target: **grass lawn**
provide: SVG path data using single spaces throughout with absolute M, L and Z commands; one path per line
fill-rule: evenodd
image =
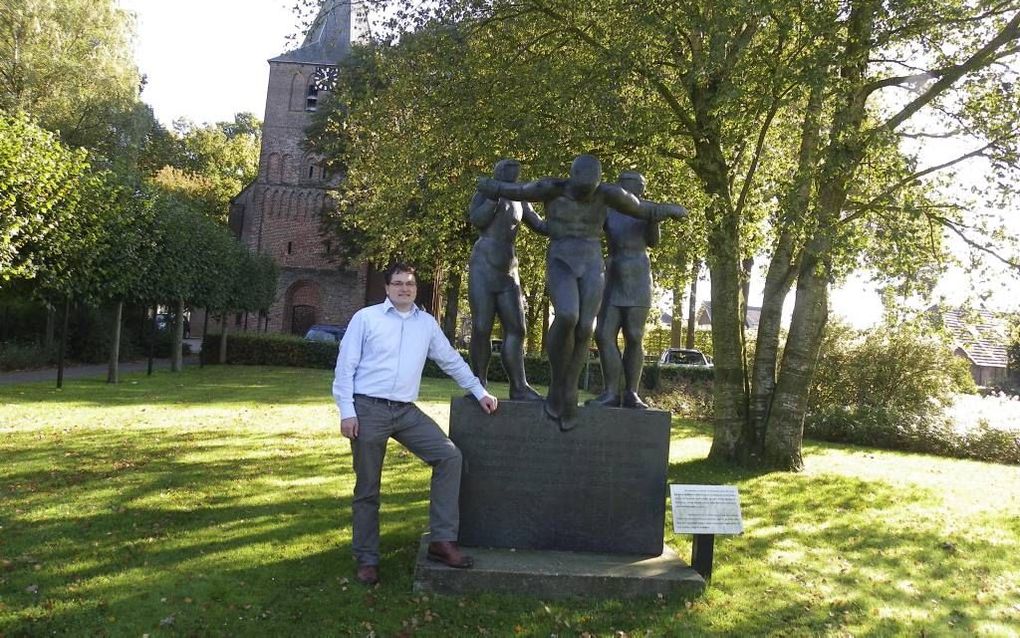
M 131 374 L 116 388 L 98 381 L 71 381 L 59 392 L 50 383 L 0 387 L 0 636 L 42 635 L 445 636 L 899 635 L 1020 635 L 1020 468 L 832 445 L 807 445 L 805 473 L 765 474 L 705 462 L 711 435 L 701 424 L 675 421 L 669 481 L 739 485 L 747 532 L 717 540 L 714 579 L 705 595 L 695 600 L 557 601 L 490 595 L 453 598 L 412 594 L 411 579 L 418 538 L 427 526 L 428 473 L 426 466 L 394 444 L 384 470 L 381 586 L 367 590 L 350 581 L 354 564 L 349 554 L 352 465 L 330 396 L 331 372 L 295 369 L 211 367 L 145 377 Z M 421 405 L 444 424 L 453 382 L 425 380 Z M 690 539 L 667 530 L 667 541 L 683 556 L 690 556 Z

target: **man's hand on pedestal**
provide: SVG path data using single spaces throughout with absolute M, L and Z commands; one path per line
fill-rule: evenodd
M 496 397 L 488 393 L 487 393 L 477 400 L 486 414 L 492 414 L 497 409 L 498 401 Z
M 353 439 L 357 438 L 359 431 L 359 422 L 357 416 L 344 419 L 341 420 L 341 429 L 343 436 L 349 439 Z

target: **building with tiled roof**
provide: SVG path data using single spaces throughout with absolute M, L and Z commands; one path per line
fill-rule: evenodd
M 985 309 L 956 309 L 933 306 L 925 312 L 953 338 L 955 354 L 967 360 L 970 365 L 971 374 L 977 384 L 981 386 L 996 385 L 1007 380 L 1007 358 L 1008 330 L 1006 322 L 1001 316 Z

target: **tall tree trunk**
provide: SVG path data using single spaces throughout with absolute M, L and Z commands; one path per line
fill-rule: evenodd
M 682 346 L 683 342 L 683 325 L 684 319 L 683 296 L 684 282 L 676 279 L 672 291 L 673 298 L 672 305 L 670 333 L 670 347 L 678 348 Z
M 462 275 L 460 270 L 452 268 L 447 278 L 445 308 L 443 315 L 442 329 L 445 336 L 452 345 L 455 345 L 458 316 L 459 299 L 462 280 Z
M 56 308 L 46 301 L 46 320 L 45 325 L 44 340 L 43 344 L 48 357 L 51 352 L 55 341 Z
M 690 293 L 689 298 L 689 307 L 687 321 L 687 330 L 685 347 L 689 349 L 695 348 L 695 335 L 697 315 L 697 296 L 698 280 L 700 276 L 701 264 L 701 259 L 695 259 L 692 264 Z
M 789 334 L 782 359 L 781 372 L 775 386 L 771 412 L 767 422 L 764 444 L 764 461 L 769 467 L 797 471 L 803 468 L 802 449 L 803 425 L 811 383 L 827 319 L 828 307 L 828 284 L 824 268 L 813 256 L 805 259 L 798 276 L 795 306 Z
M 183 343 L 184 321 L 184 303 L 183 299 L 178 299 L 175 304 L 171 351 L 171 372 L 180 372 L 183 368 Z
M 154 303 L 152 309 L 152 316 L 149 322 L 149 344 L 148 353 L 147 376 L 152 376 L 154 365 L 155 343 L 157 332 L 158 303 Z
M 204 366 L 204 362 L 208 354 L 205 350 L 205 344 L 209 341 L 208 338 L 209 314 L 210 314 L 209 308 L 204 308 L 203 312 L 204 316 L 203 323 L 202 342 L 199 357 L 200 368 Z
M 70 295 L 68 295 L 65 300 L 62 322 L 62 327 L 58 351 L 58 362 L 57 379 L 56 388 L 62 388 L 63 382 L 65 360 L 65 356 L 69 323 L 69 317 L 71 301 Z
M 840 215 L 847 198 L 848 187 L 864 155 L 863 127 L 867 114 L 866 105 L 865 76 L 872 45 L 875 16 L 880 5 L 879 0 L 863 0 L 853 5 L 848 21 L 847 33 L 840 71 L 842 94 L 837 95 L 829 140 L 818 175 L 818 201 L 815 209 L 816 229 L 806 246 L 798 275 L 796 300 L 788 338 L 776 384 L 765 436 L 765 462 L 772 467 L 794 470 L 803 468 L 802 450 L 803 424 L 814 370 L 828 315 L 828 286 L 832 271 L 831 254 Z
M 750 283 L 754 262 L 754 257 L 746 257 L 741 262 L 741 287 L 740 310 L 740 321 L 745 327 L 746 332 L 747 323 L 748 303 L 750 287 Z
M 121 333 L 121 329 L 124 305 L 123 300 L 118 300 L 115 304 L 113 315 L 113 324 L 111 338 L 107 382 L 113 384 L 119 383 L 119 364 Z
M 228 322 L 228 312 L 224 311 L 221 315 L 221 330 L 219 346 L 219 355 L 218 360 L 221 365 L 225 365 L 227 361 L 227 337 L 229 320 Z
M 802 127 L 797 174 L 786 199 L 780 232 L 766 276 L 752 372 L 751 409 L 750 416 L 754 453 L 760 457 L 764 452 L 765 432 L 775 386 L 783 306 L 794 280 L 799 259 L 799 248 L 794 236 L 803 225 L 809 208 L 819 140 L 819 124 L 824 84 L 819 82 L 812 86 Z

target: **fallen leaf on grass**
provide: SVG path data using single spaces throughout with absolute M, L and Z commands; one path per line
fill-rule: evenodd
M 39 586 L 34 584 L 25 588 L 25 592 L 32 594 L 38 594 L 39 590 Z
M 176 615 L 172 614 L 165 618 L 160 621 L 160 627 L 166 627 L 173 626 L 175 622 L 175 616 Z

